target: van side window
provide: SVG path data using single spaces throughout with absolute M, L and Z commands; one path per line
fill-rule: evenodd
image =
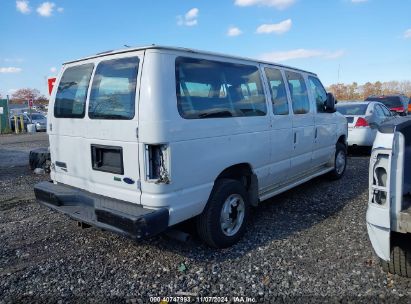
M 133 119 L 135 112 L 135 99 L 137 78 L 139 61 L 138 57 L 125 58 L 103 61 L 98 64 L 93 80 L 89 101 L 89 117 L 93 119 Z
M 303 76 L 299 73 L 289 71 L 285 71 L 286 75 L 289 89 L 292 101 L 293 110 L 294 114 L 304 114 L 309 113 L 310 109 L 310 104 L 308 96 L 305 82 Z
M 265 68 L 265 71 L 268 82 L 271 95 L 271 99 L 273 106 L 273 111 L 275 115 L 289 115 L 289 109 L 286 91 L 284 80 L 280 70 L 272 68 Z
M 325 103 L 327 100 L 327 93 L 319 79 L 315 77 L 310 76 L 308 77 L 309 81 L 309 84 L 312 94 L 315 99 L 317 111 L 317 113 L 325 113 Z
M 93 64 L 85 64 L 77 66 L 70 67 L 65 70 L 59 83 L 56 95 L 54 107 L 54 116 L 57 118 L 83 118 L 85 113 L 85 106 L 88 88 L 91 76 L 94 66 Z
M 254 66 L 213 61 L 201 59 L 178 57 L 175 64 L 177 105 L 180 114 L 183 118 L 190 119 L 225 117 L 260 116 L 266 115 L 266 101 L 258 68 Z

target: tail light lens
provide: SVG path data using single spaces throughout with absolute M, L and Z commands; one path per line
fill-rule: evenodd
M 398 107 L 394 107 L 389 110 L 399 112 L 404 112 L 404 107 L 402 106 Z
M 369 124 L 367 120 L 361 117 L 359 118 L 358 118 L 356 122 L 355 127 L 369 127 Z

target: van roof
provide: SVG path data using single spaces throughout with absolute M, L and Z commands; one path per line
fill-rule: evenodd
M 137 47 L 106 51 L 82 58 L 66 62 L 63 64 L 68 64 L 78 62 L 85 60 L 116 54 L 123 53 L 131 52 L 140 50 L 153 49 L 161 49 L 168 50 L 181 51 L 199 54 L 211 55 L 216 56 L 227 58 L 239 59 L 241 60 L 252 61 L 264 64 L 268 64 L 291 69 L 296 70 L 307 73 L 317 76 L 315 73 L 285 65 L 275 63 L 267 61 L 245 57 L 238 56 L 206 51 L 180 47 L 176 47 L 157 45 L 153 45 Z

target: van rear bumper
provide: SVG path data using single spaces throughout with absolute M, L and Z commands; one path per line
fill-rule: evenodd
M 169 212 L 167 208 L 157 209 L 147 209 L 135 204 L 95 194 L 76 188 L 62 184 L 55 184 L 51 182 L 42 182 L 35 185 L 34 190 L 37 202 L 49 208 L 66 215 L 75 220 L 129 237 L 133 239 L 140 239 L 155 235 L 162 232 L 167 229 L 169 220 Z

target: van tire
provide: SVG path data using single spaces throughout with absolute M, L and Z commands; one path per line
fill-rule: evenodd
M 250 210 L 250 206 L 247 192 L 243 184 L 236 180 L 228 179 L 220 179 L 215 182 L 213 189 L 207 204 L 204 210 L 196 219 L 196 225 L 199 236 L 205 243 L 211 247 L 218 248 L 224 248 L 232 246 L 241 239 L 245 232 Z M 231 197 L 235 199 L 238 198 L 237 206 L 235 210 L 241 205 L 240 209 L 243 210 L 241 225 L 239 224 L 236 232 L 232 235 L 228 235 L 224 232 L 220 222 L 222 214 L 223 207 Z
M 332 171 L 328 173 L 328 177 L 332 180 L 337 180 L 341 178 L 344 174 L 346 169 L 347 159 L 347 150 L 346 146 L 342 143 L 338 142 L 336 145 L 336 149 L 334 161 L 334 167 Z M 338 167 L 337 161 L 337 157 L 341 157 L 341 154 L 344 158 L 344 162 L 343 166 L 342 171 Z
M 380 262 L 383 269 L 386 272 L 399 275 L 404 277 L 411 278 L 411 249 L 406 247 L 395 245 L 391 251 L 390 256 L 390 261 L 388 262 L 384 260 L 380 259 Z

